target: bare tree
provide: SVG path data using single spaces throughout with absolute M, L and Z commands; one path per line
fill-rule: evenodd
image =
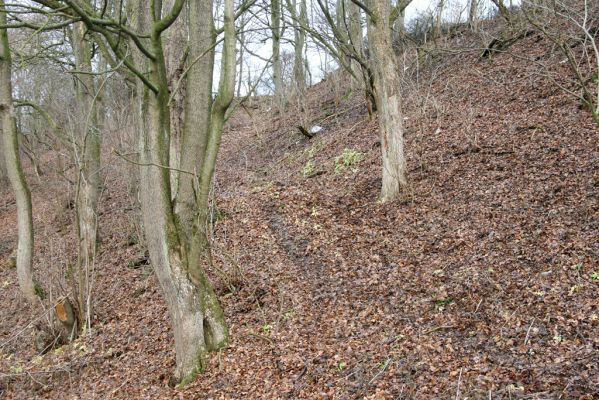
M 96 251 L 98 222 L 97 209 L 100 193 L 100 157 L 101 137 L 98 124 L 97 92 L 92 65 L 93 52 L 92 45 L 87 36 L 87 26 L 82 22 L 78 22 L 73 25 L 72 34 L 72 43 L 75 62 L 75 89 L 78 106 L 75 124 L 76 130 L 75 137 L 73 141 L 74 158 L 78 169 L 75 203 L 77 232 L 79 240 L 78 257 L 76 272 L 77 280 L 77 302 L 78 318 L 82 327 L 91 328 L 91 283 Z
M 0 28 L 0 113 L 4 155 L 9 179 L 16 197 L 18 230 L 17 257 L 16 261 L 18 279 L 21 290 L 27 300 L 33 304 L 36 300 L 36 288 L 33 278 L 32 266 L 33 258 L 33 228 L 31 194 L 23 172 L 19 154 L 19 142 L 12 93 L 12 66 L 7 29 L 7 11 L 5 2 L 0 0 L 0 24 L 5 28 Z
M 227 344 L 228 332 L 223 312 L 204 270 L 211 264 L 211 255 L 206 233 L 209 197 L 226 112 L 233 98 L 235 82 L 235 34 L 233 0 L 224 0 L 224 23 L 217 29 L 213 23 L 213 0 L 189 0 L 189 54 L 182 77 L 186 80 L 185 118 L 182 135 L 182 150 L 180 166 L 174 166 L 170 156 L 171 126 L 170 93 L 162 34 L 178 19 L 186 0 L 175 0 L 170 8 L 163 10 L 161 1 L 131 0 L 116 19 L 81 1 L 36 0 L 38 4 L 60 11 L 71 23 L 82 21 L 113 69 L 125 66 L 124 74 L 136 77 L 136 95 L 139 159 L 133 161 L 140 165 L 140 192 L 143 226 L 152 264 L 162 290 L 173 325 L 177 363 L 175 378 L 185 384 L 206 367 L 205 360 L 207 352 L 219 349 Z M 216 97 L 212 99 L 212 78 L 218 34 L 223 34 L 219 89 Z M 172 185 L 170 174 L 177 171 L 179 185 L 176 191 Z
M 564 1 L 551 2 L 547 4 L 525 0 L 523 4 L 523 11 L 529 23 L 546 37 L 565 58 L 562 62 L 566 64 L 571 72 L 570 76 L 565 76 L 552 72 L 547 66 L 543 65 L 547 77 L 564 91 L 578 99 L 590 112 L 594 121 L 599 125 L 599 44 L 597 23 L 599 23 L 599 7 L 596 3 L 586 0 L 574 4 Z

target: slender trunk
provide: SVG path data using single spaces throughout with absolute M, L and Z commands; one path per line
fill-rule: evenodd
M 32 268 L 33 250 L 33 228 L 31 194 L 23 172 L 19 154 L 18 136 L 12 96 L 11 58 L 7 30 L 0 28 L 0 113 L 2 132 L 2 141 L 8 177 L 14 190 L 17 207 L 18 239 L 16 260 L 18 280 L 21 290 L 28 301 L 33 304 L 36 300 L 36 290 L 33 278 Z M 7 25 L 5 2 L 0 0 L 0 25 Z
M 349 40 L 349 27 L 347 23 L 346 14 L 346 7 L 345 0 L 336 0 L 335 5 L 335 24 L 337 28 L 337 31 L 339 34 L 337 38 L 338 42 L 338 48 L 337 50 L 340 55 L 343 55 L 347 53 L 345 47 Z
M 168 86 L 171 92 L 170 119 L 170 156 L 171 167 L 178 169 L 180 166 L 180 159 L 184 120 L 184 107 L 185 95 L 187 88 L 183 81 L 180 80 L 184 70 L 184 63 L 186 56 L 187 25 L 185 8 L 174 23 L 163 35 L 165 59 L 168 82 Z M 175 194 L 179 185 L 177 172 L 173 170 L 171 173 L 171 183 L 173 190 Z M 163 10 L 168 11 L 173 7 L 175 0 L 163 0 L 162 4 Z M 183 83 L 177 86 L 180 81 Z
M 393 25 L 393 40 L 394 44 L 399 45 L 401 42 L 405 34 L 405 10 L 404 8 L 399 14 Z
M 434 28 L 434 35 L 433 39 L 435 40 L 441 37 L 442 18 L 445 6 L 445 0 L 438 0 L 437 8 L 436 13 L 436 18 Z
M 499 10 L 500 14 L 505 21 L 509 24 L 511 21 L 511 17 L 510 12 L 505 4 L 503 0 L 491 0 Z
M 281 13 L 281 0 L 271 0 L 271 21 L 272 43 L 272 60 L 273 70 L 272 75 L 273 79 L 275 100 L 280 105 L 282 104 L 284 95 L 283 90 L 282 66 L 280 56 L 280 44 L 282 32 L 281 29 L 281 22 L 282 18 Z
M 196 211 L 198 177 L 204 159 L 208 143 L 212 97 L 214 54 L 213 46 L 215 39 L 214 25 L 205 21 L 212 21 L 213 6 L 211 1 L 192 0 L 189 5 L 189 26 L 191 39 L 189 43 L 189 62 L 197 61 L 188 70 L 186 82 L 189 94 L 185 99 L 185 113 L 181 152 L 181 170 L 190 172 L 179 175 L 179 185 L 175 210 L 179 218 L 182 231 L 187 241 L 191 239 Z
M 371 59 L 374 76 L 374 84 L 375 100 L 379 117 L 379 128 L 381 137 L 382 159 L 383 166 L 382 175 L 382 188 L 380 198 L 382 202 L 392 200 L 407 183 L 406 178 L 406 163 L 404 155 L 404 145 L 402 121 L 400 108 L 401 104 L 400 83 L 395 57 L 392 50 L 391 31 L 389 24 L 389 2 L 385 0 L 371 0 L 369 4 L 373 13 L 368 22 L 368 36 L 371 47 Z
M 358 57 L 363 57 L 363 37 L 361 19 L 361 11 L 358 5 L 351 1 L 348 3 L 349 21 L 349 35 L 350 45 L 352 46 L 355 53 Z M 363 81 L 357 77 L 362 76 L 362 68 L 359 62 L 355 59 L 351 59 L 352 79 L 352 88 L 357 89 L 365 86 Z
M 79 170 L 76 204 L 76 210 L 79 239 L 79 256 L 77 274 L 78 309 L 81 326 L 89 329 L 91 324 L 91 285 L 95 259 L 97 239 L 97 209 L 100 187 L 100 134 L 98 130 L 95 81 L 92 72 L 92 51 L 91 44 L 86 37 L 86 26 L 81 22 L 75 24 L 73 28 L 73 46 L 76 68 L 79 72 L 76 77 L 75 86 L 79 111 L 75 144 L 75 157 Z
M 475 32 L 479 31 L 478 30 L 478 1 L 480 0 L 470 0 L 469 11 L 468 21 L 470 28 Z
M 299 0 L 299 15 L 296 17 L 299 19 L 299 23 L 294 23 L 294 34 L 295 38 L 294 49 L 294 61 L 293 70 L 295 85 L 299 93 L 302 95 L 306 87 L 306 80 L 304 54 L 305 40 L 306 35 L 304 30 L 300 27 L 307 23 L 307 9 L 306 0 Z M 297 14 L 297 1 L 295 0 L 292 3 L 293 12 Z
M 239 66 L 237 86 L 236 94 L 239 99 L 241 97 L 241 93 L 243 80 L 243 76 L 244 70 L 243 71 L 244 55 L 245 37 L 245 33 L 242 28 L 241 32 L 238 35 L 238 40 L 240 44 L 238 61 L 239 59 Z M 244 28 L 245 24 L 244 16 L 242 14 L 241 21 L 241 26 Z

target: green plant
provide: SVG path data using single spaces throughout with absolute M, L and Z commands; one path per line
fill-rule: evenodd
M 597 281 L 599 281 L 599 273 L 597 272 L 592 272 L 590 275 L 591 279 Z
M 307 177 L 313 174 L 315 169 L 315 165 L 314 161 L 310 160 L 308 160 L 306 164 L 304 166 L 301 171 L 301 175 L 304 177 Z
M 363 154 L 357 151 L 350 149 L 346 148 L 341 155 L 335 157 L 335 172 L 340 172 L 361 161 L 363 157 Z
M 452 298 L 449 298 L 445 299 L 440 299 L 435 301 L 436 305 L 438 306 L 442 306 L 449 305 L 454 303 L 454 301 Z
M 341 361 L 333 364 L 333 366 L 336 370 L 341 371 L 345 370 L 347 368 L 347 364 L 345 362 Z
M 283 318 L 284 321 L 288 321 L 289 320 L 295 316 L 295 310 L 292 309 L 284 313 Z

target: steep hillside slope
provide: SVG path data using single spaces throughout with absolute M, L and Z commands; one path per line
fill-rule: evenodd
M 9 253 L 0 246 L 2 290 L 0 294 L 1 362 L 0 388 L 7 398 L 39 398 L 397 399 L 476 398 L 581 399 L 599 395 L 599 204 L 599 132 L 587 112 L 518 54 L 545 57 L 550 45 L 535 33 L 516 43 L 508 52 L 481 59 L 479 50 L 444 54 L 419 65 L 418 76 L 405 80 L 405 120 L 410 187 L 397 201 L 382 205 L 377 200 L 381 164 L 376 122 L 369 119 L 363 98 L 348 94 L 341 75 L 312 87 L 304 110 L 293 105 L 281 113 L 260 102 L 239 109 L 225 132 L 215 188 L 215 268 L 212 272 L 231 327 L 231 346 L 211 359 L 210 369 L 184 390 L 169 389 L 167 382 L 175 360 L 166 312 L 149 265 L 134 264 L 140 250 L 130 242 L 134 217 L 116 166 L 103 204 L 102 251 L 97 288 L 98 310 L 95 335 L 38 358 L 28 342 L 28 318 L 16 299 L 16 277 L 7 264 Z M 64 233 L 52 229 L 53 218 L 48 211 L 38 214 L 39 271 L 53 261 L 48 243 L 57 243 Z M 10 194 L 4 193 L 0 211 L 2 242 L 8 250 L 15 236 Z M 295 127 L 308 122 L 324 127 L 312 140 L 301 135 Z M 57 190 L 34 187 L 38 208 Z

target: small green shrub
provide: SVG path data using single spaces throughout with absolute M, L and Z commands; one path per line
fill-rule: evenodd
M 315 170 L 315 165 L 314 161 L 310 160 L 308 160 L 306 164 L 304 166 L 301 171 L 301 174 L 303 177 L 307 177 L 313 174 Z
M 335 157 L 335 172 L 341 172 L 354 165 L 361 161 L 363 157 L 363 154 L 357 151 L 350 149 L 346 148 L 341 155 Z

